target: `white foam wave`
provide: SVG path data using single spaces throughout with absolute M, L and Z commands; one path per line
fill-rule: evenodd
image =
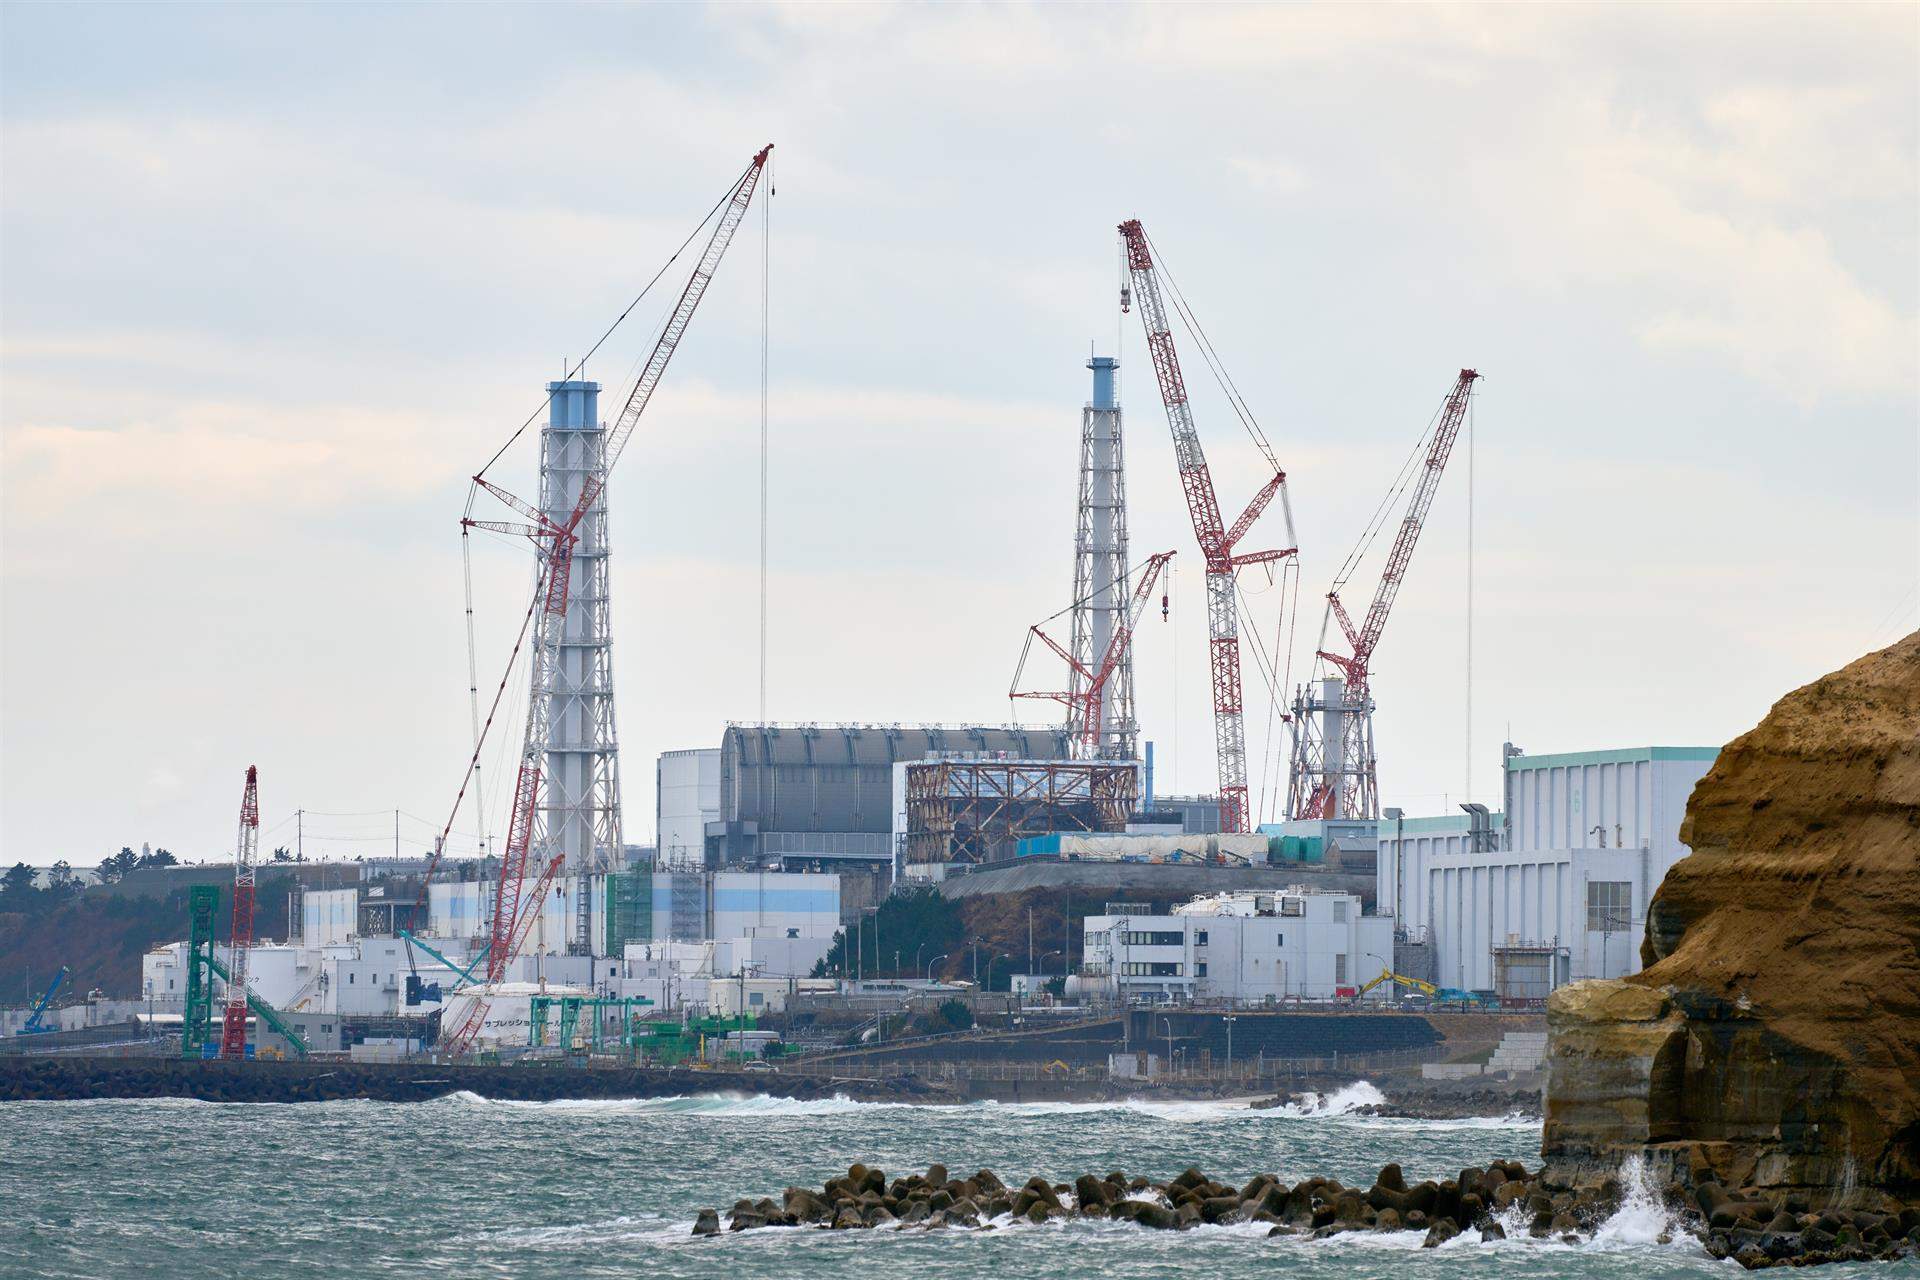
M 1303 1093 L 1301 1102 L 1284 1104 L 1274 1110 L 1282 1114 L 1298 1117 L 1321 1117 L 1347 1115 L 1364 1106 L 1379 1105 L 1386 1103 L 1385 1095 L 1368 1081 L 1356 1081 L 1324 1095 L 1313 1093 Z
M 547 1101 L 489 1099 L 464 1090 L 447 1095 L 442 1101 L 471 1106 L 594 1114 L 652 1115 L 695 1115 L 705 1118 L 759 1118 L 800 1117 L 850 1114 L 877 1109 L 897 1109 L 915 1104 L 862 1102 L 840 1095 L 815 1099 L 794 1099 L 761 1094 L 752 1095 L 731 1092 L 622 1099 L 562 1099 Z
M 1188 1123 L 1240 1118 L 1258 1115 L 1246 1101 L 1199 1100 L 1185 1101 L 1127 1098 L 1086 1102 L 1049 1102 L 1011 1103 L 990 1101 L 979 1105 L 994 1112 L 1033 1117 L 1124 1113 Z
M 1622 1198 L 1619 1208 L 1595 1232 L 1591 1241 L 1592 1247 L 1603 1249 L 1632 1245 L 1650 1245 L 1673 1239 L 1675 1223 L 1662 1201 L 1660 1191 L 1641 1157 L 1634 1154 L 1623 1163 L 1619 1177 L 1622 1187 Z

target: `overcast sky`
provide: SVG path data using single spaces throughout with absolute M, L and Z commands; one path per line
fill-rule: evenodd
M 1467 721 L 1468 444 L 1457 450 L 1375 664 L 1383 799 L 1424 815 L 1464 798 L 1497 801 L 1500 741 L 1539 751 L 1726 742 L 1786 691 L 1920 625 L 1920 446 L 1916 442 L 1917 9 L 1912 6 L 1109 8 L 12 6 L 0 10 L 0 417 L 5 433 L 1 839 L 6 860 L 91 862 L 143 840 L 195 859 L 229 852 L 244 766 L 258 763 L 267 845 L 289 843 L 302 806 L 309 854 L 368 852 L 422 848 L 448 811 L 470 748 L 458 522 L 470 477 L 767 141 L 776 143 L 771 246 L 772 560 L 770 714 L 778 720 L 1001 721 L 1024 627 L 1068 603 L 1083 361 L 1120 345 L 1135 556 L 1178 547 L 1174 621 L 1146 621 L 1137 642 L 1139 708 L 1169 792 L 1213 787 L 1200 572 L 1136 318 L 1117 315 L 1116 222 L 1141 216 L 1290 472 L 1307 590 L 1293 672 L 1302 674 L 1322 591 L 1462 365 L 1484 373 L 1472 420 L 1473 684 Z M 611 487 L 617 671 L 628 839 L 651 839 L 657 752 L 718 743 L 725 720 L 755 718 L 760 217 L 739 238 Z M 529 585 L 525 550 L 491 541 L 475 550 L 481 683 L 496 682 Z M 1189 351 L 1189 383 L 1224 505 L 1236 510 L 1265 477 L 1223 398 Z M 624 328 L 589 369 L 615 398 L 660 311 Z M 1264 713 L 1250 716 L 1255 802 L 1284 788 Z M 532 493 L 533 451 L 518 448 L 493 473 Z M 1271 518 L 1244 545 L 1285 541 Z

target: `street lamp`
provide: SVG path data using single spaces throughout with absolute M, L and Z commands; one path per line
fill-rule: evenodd
M 932 968 L 950 956 L 950 953 L 943 953 L 929 961 L 926 967 L 926 980 L 928 985 L 932 983 L 931 974 Z
M 921 958 L 926 944 L 924 942 L 916 948 L 914 968 L 921 968 Z
M 1226 1071 L 1231 1072 L 1233 1056 L 1232 1043 L 1232 1025 L 1237 1020 L 1235 1015 L 1228 1013 L 1221 1016 L 1226 1029 Z
M 1382 964 L 1382 973 L 1392 975 L 1391 966 L 1381 957 L 1375 953 L 1363 953 L 1368 957 Z M 1397 979 L 1389 978 L 1390 993 L 1394 1001 L 1398 1003 L 1399 995 Z

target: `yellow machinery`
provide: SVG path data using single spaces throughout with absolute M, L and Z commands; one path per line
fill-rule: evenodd
M 1385 982 L 1391 982 L 1414 989 L 1431 998 L 1438 995 L 1439 990 L 1435 984 L 1397 974 L 1384 968 L 1379 975 L 1359 988 L 1355 994 L 1355 999 L 1365 996 L 1369 991 Z

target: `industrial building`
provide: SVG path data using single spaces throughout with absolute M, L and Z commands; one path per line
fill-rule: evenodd
M 1133 761 L 1000 758 L 971 755 L 946 755 L 895 766 L 895 837 L 904 864 L 916 867 L 988 862 L 1014 856 L 1021 840 L 1058 833 L 1124 833 L 1140 802 L 1141 767 Z
M 699 871 L 706 867 L 706 834 L 708 825 L 720 820 L 720 780 L 722 751 L 718 748 L 671 750 L 660 754 L 656 768 L 656 826 L 659 869 L 678 871 Z
M 710 997 L 705 978 L 742 972 L 780 978 L 805 976 L 828 952 L 841 923 L 838 876 L 817 874 L 640 872 L 595 875 L 583 887 L 571 876 L 557 878 L 541 904 L 524 951 L 510 964 L 505 981 L 570 985 L 616 997 L 648 993 L 627 990 L 628 958 L 635 946 L 667 948 L 687 960 L 685 977 L 702 979 L 677 985 L 673 1007 L 704 1005 Z M 408 1004 L 408 976 L 450 992 L 462 980 L 459 971 L 391 932 L 362 932 L 362 924 L 382 918 L 366 910 L 366 895 L 384 885 L 306 891 L 300 902 L 301 940 L 295 943 L 257 943 L 250 949 L 249 987 L 257 996 L 286 1013 L 392 1018 L 435 1012 L 443 1002 L 431 997 Z M 427 927 L 419 935 L 433 950 L 464 966 L 485 950 L 496 880 L 449 880 L 430 885 Z M 143 986 L 160 1014 L 185 1010 L 187 942 L 158 946 L 143 957 Z M 576 903 L 588 900 L 596 944 L 591 955 L 571 953 Z M 226 965 L 229 948 L 215 946 L 216 958 Z
M 706 845 L 709 866 L 763 866 L 786 859 L 864 859 L 893 864 L 894 768 L 898 763 L 959 754 L 1064 761 L 1070 754 L 1068 736 L 1058 727 L 843 724 L 730 724 L 721 744 L 719 818 L 708 825 Z
M 1242 891 L 1201 896 L 1166 913 L 1110 902 L 1103 914 L 1085 917 L 1079 991 L 1133 1000 L 1184 1002 L 1199 1000 L 1269 1003 L 1290 999 L 1332 999 L 1351 992 L 1387 969 L 1393 942 L 1393 920 L 1364 914 L 1358 894 L 1318 892 L 1297 886 L 1281 892 Z
M 1381 914 L 1396 916 L 1403 941 L 1430 951 L 1432 971 L 1412 974 L 1448 987 L 1496 992 L 1508 1004 L 1537 1004 L 1552 988 L 1578 979 L 1623 976 L 1637 971 L 1648 904 L 1668 869 L 1689 852 L 1678 836 L 1687 798 L 1719 752 L 1711 747 L 1652 747 L 1529 756 L 1508 745 L 1503 748 L 1503 810 L 1497 814 L 1475 805 L 1456 815 L 1409 817 L 1393 809 L 1380 822 L 1376 886 Z

